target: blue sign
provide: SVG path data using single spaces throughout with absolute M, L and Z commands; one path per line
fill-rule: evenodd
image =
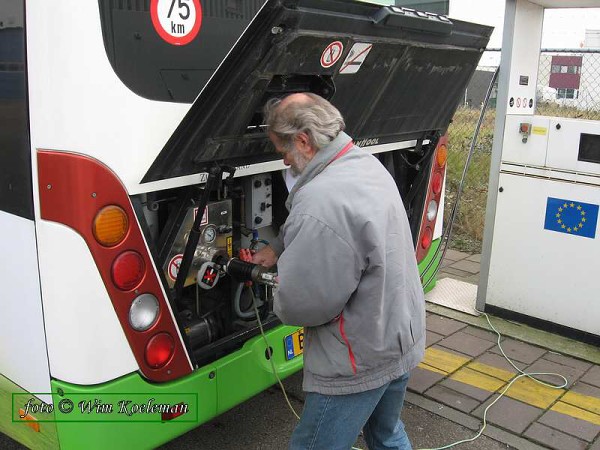
M 595 239 L 599 210 L 599 205 L 591 204 L 572 200 L 553 198 L 549 197 L 547 201 L 544 229 L 579 236 Z
M 290 335 L 285 337 L 286 356 L 286 360 L 289 360 L 294 358 L 295 354 L 294 352 L 293 339 L 292 335 Z

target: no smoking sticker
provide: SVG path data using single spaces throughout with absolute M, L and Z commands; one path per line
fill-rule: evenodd
M 321 56 L 320 62 L 323 68 L 327 68 L 331 67 L 339 60 L 342 54 L 343 50 L 343 44 L 339 41 L 335 41 L 328 45 L 323 52 Z
M 197 35 L 201 27 L 202 21 L 202 8 L 199 0 L 151 0 L 151 15 L 153 26 L 162 39 L 173 45 L 185 45 L 191 42 Z
M 178 254 L 171 259 L 168 266 L 168 274 L 169 278 L 173 281 L 176 281 L 177 276 L 182 260 L 183 255 L 182 254 Z

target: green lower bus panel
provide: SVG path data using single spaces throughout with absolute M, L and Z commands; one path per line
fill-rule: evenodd
M 426 256 L 418 266 L 425 292 L 428 292 L 435 287 L 437 279 L 435 273 L 441 261 L 442 252 L 440 251 L 436 257 L 434 262 L 431 263 L 436 252 L 441 243 L 441 239 L 436 239 L 432 244 Z
M 96 386 L 78 386 L 54 380 L 52 384 L 57 429 L 61 449 L 137 449 L 154 448 L 177 437 L 246 400 L 276 383 L 262 336 L 257 336 L 244 344 L 243 348 L 196 371 L 187 377 L 167 383 L 159 384 L 149 383 L 138 374 L 131 374 L 117 380 Z M 296 331 L 298 327 L 280 326 L 266 333 L 269 345 L 273 350 L 273 360 L 280 378 L 285 378 L 301 369 L 303 360 L 302 355 L 286 361 L 285 337 Z M 184 410 L 187 404 L 186 412 L 170 420 L 165 420 Z
M 244 344 L 240 350 L 199 369 L 187 377 L 167 383 L 152 384 L 136 373 L 100 385 L 82 386 L 52 380 L 53 411 L 46 414 L 31 414 L 37 421 L 32 425 L 21 419 L 18 414 L 29 398 L 37 399 L 0 375 L 0 417 L 12 417 L 12 421 L 0 421 L 0 431 L 28 447 L 38 449 L 150 449 L 165 443 L 225 412 L 276 383 L 262 336 L 256 336 Z M 288 361 L 290 348 L 286 341 L 299 327 L 280 326 L 266 333 L 268 343 L 273 352 L 273 361 L 281 379 L 301 370 L 303 359 L 301 355 Z M 434 241 L 428 255 L 418 266 L 421 277 L 428 290 L 435 286 L 433 275 L 440 262 L 440 255 L 426 271 L 440 243 L 439 239 Z
M 28 448 L 44 450 L 53 450 L 59 448 L 56 424 L 52 422 L 46 423 L 39 423 L 33 420 L 41 416 L 32 412 L 26 414 L 24 409 L 28 399 L 33 396 L 8 379 L 0 375 L 0 432 L 10 437 Z M 53 419 L 53 414 L 49 416 Z

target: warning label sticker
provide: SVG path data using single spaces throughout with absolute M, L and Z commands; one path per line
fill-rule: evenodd
M 170 261 L 168 267 L 168 275 L 171 280 L 174 281 L 176 280 L 177 276 L 182 260 L 183 255 L 182 254 L 178 254 L 173 257 Z
M 170 44 L 179 46 L 188 44 L 196 37 L 201 27 L 202 21 L 202 8 L 199 0 L 151 0 L 151 17 L 154 28 L 161 38 Z
M 203 214 L 200 225 L 204 225 L 208 224 L 208 207 L 206 207 Z M 194 215 L 193 213 L 194 220 L 195 220 L 198 213 L 198 207 L 194 208 Z
M 328 45 L 323 52 L 321 56 L 320 62 L 323 68 L 327 68 L 331 67 L 339 60 L 342 54 L 343 50 L 343 44 L 339 41 L 335 41 Z
M 342 65 L 339 72 L 341 74 L 352 74 L 357 73 L 366 59 L 373 46 L 372 44 L 366 43 L 355 43 L 351 49 L 348 55 Z

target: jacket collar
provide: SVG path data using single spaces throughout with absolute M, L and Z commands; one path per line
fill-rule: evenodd
M 337 137 L 326 146 L 318 151 L 313 158 L 308 164 L 305 169 L 301 174 L 294 186 L 290 192 L 286 201 L 286 209 L 291 210 L 295 194 L 305 185 L 322 172 L 336 157 L 339 152 L 351 141 L 351 137 L 344 132 L 340 132 Z

